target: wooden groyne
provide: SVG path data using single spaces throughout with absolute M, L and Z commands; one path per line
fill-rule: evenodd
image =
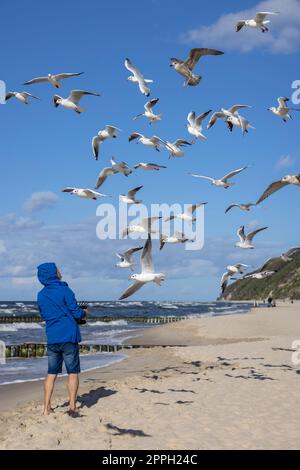
M 154 316 L 156 317 L 148 316 L 125 317 L 97 316 L 88 316 L 88 323 L 92 323 L 98 321 L 108 323 L 114 321 L 119 321 L 121 320 L 129 322 L 140 323 L 146 323 L 155 324 L 168 323 L 182 320 L 187 318 L 187 316 Z M 43 321 L 41 317 L 37 315 L 34 316 L 30 315 L 17 316 L 9 315 L 0 316 L 0 324 L 8 323 L 6 324 L 19 323 L 40 323 Z

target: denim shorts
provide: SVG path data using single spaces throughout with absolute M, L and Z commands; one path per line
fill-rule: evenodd
M 79 346 L 78 343 L 65 342 L 67 343 L 62 343 L 48 344 L 47 351 L 48 349 L 48 374 L 54 374 L 56 375 L 62 372 L 62 365 L 64 361 L 64 363 L 68 374 L 76 374 L 80 372 Z

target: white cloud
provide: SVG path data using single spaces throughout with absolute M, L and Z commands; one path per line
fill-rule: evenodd
M 28 212 L 42 211 L 40 210 L 48 209 L 54 206 L 58 203 L 59 198 L 58 197 L 55 193 L 48 191 L 44 191 L 42 192 L 34 192 L 26 202 L 25 200 L 24 206 L 25 210 L 30 211 Z
M 6 233 L 8 231 L 13 230 L 20 230 L 33 229 L 39 227 L 43 225 L 41 221 L 28 217 L 18 216 L 14 213 L 10 213 L 0 218 L 0 232 L 2 232 Z
M 236 50 L 242 52 L 248 52 L 257 48 L 267 50 L 273 53 L 286 54 L 292 53 L 298 50 L 300 46 L 300 0 L 266 0 L 260 2 L 253 8 L 233 13 L 224 14 L 214 23 L 210 25 L 201 25 L 184 33 L 182 36 L 183 41 L 194 45 L 198 43 L 204 43 L 210 47 L 217 47 L 225 50 Z M 256 11 L 266 11 L 281 12 L 278 16 L 271 16 L 270 32 L 264 34 L 257 30 L 253 30 L 249 28 L 244 28 L 237 34 L 235 28 L 236 22 L 242 19 L 249 19 L 255 16 Z
M 287 168 L 293 167 L 295 163 L 295 158 L 294 158 L 289 155 L 282 155 L 276 163 L 275 167 L 277 170 L 281 170 Z

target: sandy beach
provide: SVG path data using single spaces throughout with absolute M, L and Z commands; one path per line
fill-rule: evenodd
M 54 404 L 56 413 L 46 418 L 41 415 L 42 386 L 41 381 L 0 386 L 0 449 L 244 449 L 300 449 L 300 363 L 294 364 L 292 360 L 292 345 L 295 340 L 300 340 L 300 304 L 282 304 L 275 308 L 264 308 L 254 309 L 248 314 L 190 319 L 141 331 L 139 336 L 129 341 L 130 344 L 142 344 L 156 347 L 126 350 L 127 359 L 111 366 L 82 374 L 79 397 L 80 417 L 73 419 L 66 414 L 65 391 L 65 378 L 58 379 Z

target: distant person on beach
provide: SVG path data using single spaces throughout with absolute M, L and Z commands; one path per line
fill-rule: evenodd
M 61 281 L 62 275 L 54 263 L 45 263 L 38 266 L 37 276 L 40 282 L 44 287 L 38 294 L 37 299 L 38 307 L 42 318 L 46 323 L 46 329 L 48 356 L 48 374 L 44 383 L 44 407 L 43 414 L 48 415 L 53 411 L 51 407 L 51 400 L 57 375 L 62 372 L 62 365 L 64 361 L 68 376 L 69 410 L 70 415 L 76 414 L 76 403 L 79 384 L 80 363 L 79 354 L 79 344 L 81 337 L 78 322 L 86 317 L 86 311 L 79 307 L 74 294 L 66 282 Z
M 272 297 L 269 297 L 267 300 L 267 306 L 269 307 L 273 306 L 272 305 L 273 300 Z

